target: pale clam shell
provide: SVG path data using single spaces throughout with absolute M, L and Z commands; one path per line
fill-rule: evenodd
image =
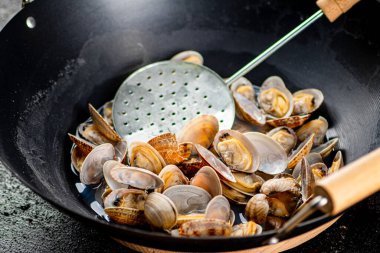
M 155 174 L 145 169 L 135 167 L 123 166 L 125 167 L 114 166 L 110 171 L 110 178 L 120 184 L 124 185 L 125 188 L 130 186 L 139 189 L 146 190 L 150 190 L 160 188 L 164 183 L 161 178 L 160 178 Z
M 252 101 L 248 99 L 242 95 L 236 92 L 232 92 L 232 93 L 235 103 L 237 111 L 237 115 L 242 119 L 254 125 L 264 125 L 266 122 L 266 117 L 264 113 L 256 106 L 255 102 Z
M 174 203 L 168 197 L 164 195 L 159 193 L 154 192 L 149 194 L 145 202 L 144 209 L 144 213 L 148 223 L 155 227 L 163 229 L 170 229 L 174 227 L 177 223 L 178 212 Z
M 319 153 L 322 157 L 323 158 L 325 158 L 333 151 L 339 140 L 338 138 L 334 138 L 327 141 L 327 142 L 320 145 L 319 146 L 312 149 L 311 152 L 315 153 Z
M 140 141 L 133 141 L 129 143 L 128 152 L 128 154 L 129 164 L 134 167 L 137 167 L 146 169 L 156 174 L 160 174 L 159 173 L 166 164 L 164 160 L 157 150 L 155 150 L 152 146 L 147 143 Z M 139 156 L 137 152 L 140 152 L 144 150 L 143 155 Z M 141 158 L 145 158 L 144 162 Z M 138 162 L 137 158 L 139 158 Z

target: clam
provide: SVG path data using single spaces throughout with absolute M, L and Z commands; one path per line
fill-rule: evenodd
M 232 227 L 230 223 L 228 222 L 217 219 L 200 219 L 202 220 L 197 220 L 191 221 L 184 223 L 180 226 L 178 231 L 180 236 L 195 236 L 199 237 L 206 236 L 229 236 L 232 232 Z
M 177 226 L 181 226 L 182 224 L 187 222 L 190 221 L 204 219 L 205 217 L 205 213 L 189 213 L 191 214 L 178 215 L 177 222 Z
M 179 155 L 185 159 L 189 159 L 191 156 L 196 154 L 196 152 L 193 144 L 189 142 L 183 142 L 178 144 Z
M 124 140 L 120 140 L 122 141 L 117 142 L 114 144 L 116 160 L 120 161 L 121 163 L 125 163 L 127 159 L 127 142 Z
M 321 179 L 326 176 L 327 176 L 328 170 L 327 166 L 323 163 L 316 163 L 312 165 L 311 164 L 311 168 L 312 174 L 313 174 L 316 181 L 320 180 Z
M 108 143 L 109 141 L 106 136 L 103 135 L 97 128 L 93 123 L 83 123 L 78 126 L 78 131 L 80 135 L 81 136 L 86 140 L 97 145 L 103 144 L 104 143 Z
M 311 121 L 307 123 L 301 127 L 296 131 L 296 134 L 300 142 L 301 142 L 308 138 L 310 135 L 315 134 L 313 145 L 315 146 L 319 146 L 323 141 L 325 137 L 328 127 L 328 123 L 326 119 L 324 117 L 320 116 L 319 118 Z
M 203 65 L 204 60 L 201 54 L 195 51 L 189 50 L 188 51 L 184 51 L 177 54 L 172 57 L 171 60 L 176 61 L 181 61 L 188 62 L 200 65 Z
M 253 173 L 251 174 L 240 172 L 233 172 L 233 174 L 236 180 L 236 183 L 228 182 L 229 181 L 224 181 L 225 184 L 235 190 L 247 195 L 252 195 L 258 192 L 264 182 L 264 180 L 259 176 Z
M 105 103 L 103 107 L 103 115 L 102 115 L 105 121 L 111 126 L 113 126 L 112 112 L 113 102 L 114 101 L 110 101 L 106 103 Z
M 207 165 L 214 169 L 222 178 L 231 182 L 236 182 L 236 181 L 229 167 L 228 167 L 216 157 L 213 153 L 202 146 L 198 144 L 195 144 L 195 147 L 199 155 Z
M 224 196 L 233 202 L 240 205 L 246 205 L 248 202 L 250 196 L 249 196 L 238 191 L 232 188 L 224 183 L 222 183 L 222 190 L 223 196 Z
M 264 224 L 266 220 L 267 216 L 269 212 L 269 205 L 267 197 L 265 194 L 256 194 L 249 200 L 246 206 L 245 211 L 245 216 L 246 216 L 248 220 L 253 221 L 259 224 Z
M 184 161 L 185 158 L 181 156 L 175 134 L 169 133 L 164 133 L 149 140 L 148 143 L 149 144 L 156 150 L 157 150 L 167 164 L 177 164 L 183 161 Z
M 162 189 L 160 191 L 164 191 L 169 188 L 176 185 L 184 185 L 189 184 L 189 180 L 177 166 L 173 165 L 166 165 L 161 171 L 159 175 L 159 177 L 163 180 L 164 184 Z
M 93 121 L 93 123 L 96 127 L 98 131 L 102 133 L 106 138 L 112 142 L 118 142 L 122 140 L 121 138 L 112 127 L 98 112 L 91 104 L 88 104 L 91 117 Z
M 250 101 L 254 102 L 255 100 L 255 92 L 254 88 L 252 84 L 248 79 L 244 77 L 241 77 L 231 84 L 230 89 L 233 92 L 235 92 L 243 96 Z
M 233 229 L 231 236 L 250 236 L 254 235 L 259 234 L 262 232 L 262 227 L 254 222 L 255 221 L 248 221 L 247 223 L 243 223 L 233 226 L 232 231 Z
M 270 215 L 268 215 L 265 224 L 266 228 L 271 229 L 277 229 L 281 228 L 284 224 L 286 220 L 283 218 Z
M 341 151 L 338 151 L 334 157 L 331 167 L 328 170 L 327 174 L 329 175 L 337 171 L 342 167 L 344 166 L 343 158 L 342 153 Z
M 81 151 L 78 146 L 77 146 L 73 148 L 71 152 L 71 162 L 74 168 L 77 172 L 80 172 L 81 170 L 82 165 L 86 157 Z
M 293 107 L 293 96 L 285 86 L 284 82 L 279 76 L 273 76 L 266 79 L 260 88 L 260 93 L 258 97 L 259 106 L 263 109 L 266 113 L 275 118 L 285 118 L 289 117 L 292 113 Z
M 79 172 L 80 172 L 83 163 L 87 155 L 92 151 L 95 146 L 91 143 L 83 139 L 78 137 L 71 134 L 68 134 L 69 137 L 76 146 L 72 149 L 71 154 L 71 161 L 74 168 Z
M 250 173 L 252 173 L 257 170 L 260 164 L 260 159 L 258 154 L 258 150 L 254 147 L 248 138 L 244 135 L 237 131 L 231 130 L 220 130 L 216 135 L 214 140 L 213 145 L 216 151 L 228 167 L 234 170 Z
M 258 170 L 268 174 L 277 174 L 283 172 L 287 167 L 288 162 L 287 155 L 284 149 L 276 142 L 272 139 L 266 135 L 261 133 L 255 132 L 248 132 L 243 134 L 248 139 L 258 152 L 258 157 L 260 157 L 260 162 Z
M 280 200 L 276 198 L 274 198 L 268 197 L 267 199 L 269 206 L 269 214 L 271 214 L 277 217 L 289 217 L 290 214 L 285 203 Z
M 139 141 L 134 141 L 129 144 L 128 152 L 129 162 L 131 166 L 142 168 L 153 172 L 156 174 L 158 174 L 166 164 L 164 160 L 160 154 L 150 145 L 146 143 Z
M 159 193 L 154 192 L 149 194 L 145 202 L 144 209 L 144 214 L 148 223 L 157 228 L 166 229 L 171 229 L 176 225 L 177 221 L 178 213 L 176 208 L 174 204 L 168 197 L 164 195 Z
M 206 148 L 210 148 L 209 147 L 213 141 L 215 136 L 219 129 L 219 125 L 218 121 L 216 117 L 211 115 L 202 115 L 193 119 L 186 124 L 180 131 L 177 135 L 177 139 L 179 143 L 188 142 L 201 145 Z
M 105 176 L 107 182 L 110 187 L 121 185 L 125 188 L 131 187 L 144 190 L 153 190 L 161 187 L 164 183 L 161 178 L 160 178 L 155 174 L 147 170 L 141 168 L 124 166 L 114 166 L 109 169 L 109 179 L 108 176 L 108 172 Z
M 222 188 L 220 180 L 215 170 L 208 166 L 205 166 L 201 168 L 191 180 L 190 184 L 204 189 L 205 190 L 213 197 L 217 196 L 222 194 Z
M 224 196 L 220 195 L 218 195 L 213 198 L 208 204 L 206 208 L 205 214 L 205 218 L 208 219 L 217 219 L 228 222 L 230 221 L 230 214 L 231 210 L 230 205 L 228 201 Z
M 205 166 L 208 166 L 208 163 L 203 159 L 199 156 L 193 156 L 187 160 L 177 165 L 186 176 L 190 178 L 194 176 L 199 169 Z
M 295 196 L 300 196 L 301 194 L 301 187 L 296 180 L 292 177 L 280 177 L 282 178 L 277 178 L 271 179 L 265 182 L 262 186 L 260 192 L 268 196 L 271 196 L 276 193 L 286 192 L 290 193 Z
M 305 203 L 313 193 L 313 191 L 315 184 L 315 180 L 314 175 L 310 166 L 306 158 L 303 158 L 301 161 L 301 168 L 300 172 L 301 178 L 301 183 L 302 187 L 301 188 L 302 199 Z
M 84 184 L 96 184 L 100 182 L 103 176 L 103 165 L 106 161 L 114 159 L 115 155 L 115 151 L 113 145 L 108 143 L 106 143 L 98 146 L 93 149 L 87 156 L 83 162 L 80 173 L 80 181 Z
M 313 153 L 311 152 L 304 157 L 307 161 L 309 165 L 312 165 L 316 163 L 323 163 L 323 161 L 322 156 L 318 153 Z M 301 161 L 303 160 L 300 160 L 297 164 L 293 170 L 292 175 L 294 178 L 298 178 L 300 174 L 301 168 Z
M 309 154 L 313 145 L 314 138 L 314 134 L 312 134 L 299 145 L 297 149 L 292 152 L 288 159 L 289 160 L 288 165 L 288 169 L 293 169 L 302 158 L 308 154 Z
M 106 161 L 103 165 L 103 175 L 108 187 L 112 190 L 114 190 L 122 188 L 128 188 L 129 186 L 129 185 L 117 182 L 117 181 L 112 178 L 110 173 L 112 169 L 117 167 L 120 168 L 127 169 L 127 167 L 123 164 L 118 161 L 112 160 L 108 160 L 110 161 Z
M 290 128 L 294 128 L 298 127 L 302 125 L 310 118 L 311 114 L 308 114 L 304 115 L 297 115 L 284 118 L 274 119 L 269 119 L 265 122 L 268 124 L 274 127 L 278 127 L 285 126 Z
M 292 149 L 296 146 L 297 142 L 297 137 L 295 133 L 291 128 L 285 127 L 277 127 L 268 132 L 267 135 L 282 146 L 287 154 L 289 154 Z
M 334 138 L 330 140 L 311 150 L 311 152 L 318 153 L 323 157 L 321 158 L 326 158 L 334 149 L 338 142 L 339 141 L 338 138 Z
M 245 120 L 250 123 L 254 125 L 264 125 L 266 121 L 266 117 L 264 113 L 256 106 L 255 102 L 250 100 L 243 95 L 237 92 L 232 93 L 236 107 L 237 116 L 243 120 Z
M 318 109 L 321 105 L 323 102 L 324 98 L 323 94 L 320 90 L 316 89 L 303 89 L 305 90 L 300 90 L 294 93 L 293 96 L 294 105 L 293 112 L 294 115 L 307 114 L 311 113 Z
M 171 199 L 176 207 L 179 214 L 184 214 L 204 212 L 206 208 L 208 203 L 211 199 L 211 195 L 203 189 L 199 187 L 191 185 L 177 185 L 169 188 L 162 193 L 170 199 Z
M 122 189 L 113 190 L 105 199 L 104 202 L 105 211 L 110 218 L 112 220 L 120 224 L 136 225 L 140 225 L 145 223 L 144 210 L 144 205 L 147 195 L 144 191 L 133 189 Z

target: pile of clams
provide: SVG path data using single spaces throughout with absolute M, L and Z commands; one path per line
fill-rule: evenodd
M 229 87 L 235 102 L 238 117 L 243 123 L 234 124 L 234 129 L 219 129 L 218 120 L 212 115 L 202 115 L 192 119 L 177 133 L 164 133 L 153 138 L 146 142 L 138 141 L 126 142 L 114 129 L 112 123 L 112 102 L 106 103 L 99 112 L 93 106 L 89 105 L 91 119 L 78 126 L 76 135 L 68 134 L 74 144 L 71 153 L 72 166 L 78 172 L 81 183 L 102 189 L 102 205 L 111 222 L 166 232 L 174 236 L 254 236 L 266 230 L 279 228 L 312 196 L 315 182 L 340 169 L 343 165 L 342 152 L 333 152 L 338 141 L 337 137 L 326 141 L 328 121 L 322 116 L 311 118 L 311 114 L 319 109 L 324 100 L 322 92 L 316 89 L 304 89 L 291 94 L 281 77 L 273 76 L 266 79 L 260 87 L 254 87 L 248 79 L 241 78 Z M 186 51 L 175 56 L 172 60 L 181 60 L 203 65 L 203 58 L 198 52 Z M 243 131 L 238 131 L 240 124 L 250 125 Z

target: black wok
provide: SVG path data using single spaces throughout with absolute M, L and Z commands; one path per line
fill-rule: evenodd
M 149 63 L 168 58 L 178 51 L 192 49 L 200 51 L 206 59 L 205 64 L 223 76 L 229 76 L 250 59 L 317 9 L 313 1 L 286 1 L 170 0 L 131 0 L 55 1 L 39 0 L 27 6 L 0 32 L 0 81 L 1 87 L 0 110 L 0 153 L 2 162 L 26 185 L 65 213 L 99 228 L 118 238 L 144 245 L 163 249 L 208 251 L 235 250 L 257 247 L 273 233 L 268 231 L 254 238 L 199 239 L 187 238 L 174 238 L 167 235 L 109 223 L 96 217 L 95 213 L 79 198 L 74 183 L 78 180 L 70 170 L 69 143 L 66 133 L 75 131 L 76 125 L 87 118 L 87 102 L 99 106 L 113 98 L 121 82 L 134 70 Z M 350 162 L 379 146 L 380 66 L 380 42 L 378 25 L 380 21 L 380 4 L 373 0 L 368 0 L 360 3 L 333 25 L 323 18 L 247 76 L 258 85 L 268 76 L 273 74 L 282 76 L 291 90 L 307 87 L 317 87 L 325 93 L 325 103 L 320 112 L 332 123 L 327 137 L 340 136 L 339 148 L 345 152 L 345 161 Z M 332 219 L 320 214 L 304 223 L 291 234 L 295 237 Z M 37 23 L 33 29 L 26 25 L 27 17 L 33 17 Z

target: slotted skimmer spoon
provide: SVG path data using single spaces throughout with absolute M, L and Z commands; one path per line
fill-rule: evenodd
M 216 73 L 207 67 L 185 62 L 165 61 L 150 64 L 134 72 L 123 82 L 116 94 L 113 105 L 113 122 L 116 130 L 124 139 L 135 139 L 146 140 L 165 132 L 177 133 L 187 121 L 201 114 L 212 114 L 219 120 L 220 129 L 231 129 L 235 116 L 235 111 L 233 99 L 229 92 L 228 87 L 235 81 L 246 74 L 254 68 L 323 15 L 322 9 L 318 11 L 295 28 L 267 49 L 225 81 Z M 359 0 L 350 0 L 356 2 Z

